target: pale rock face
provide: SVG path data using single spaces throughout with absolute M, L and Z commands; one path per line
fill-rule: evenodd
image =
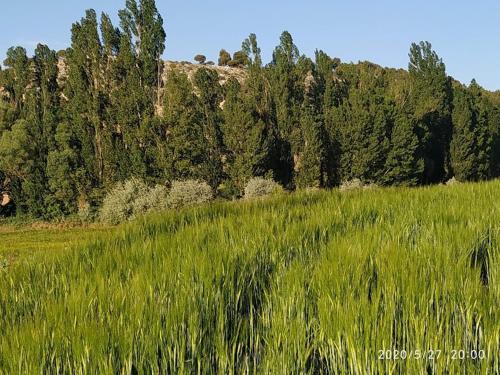
M 188 78 L 192 81 L 196 72 L 200 69 L 203 68 L 214 70 L 219 74 L 219 83 L 222 85 L 226 84 L 231 78 L 237 79 L 240 83 L 240 84 L 244 82 L 247 76 L 247 72 L 245 68 L 202 64 L 193 64 L 188 62 L 164 61 L 162 69 L 162 83 L 160 91 L 162 93 L 170 72 L 174 70 L 186 74 Z M 58 84 L 62 86 L 65 84 L 68 73 L 68 70 L 63 57 L 60 57 L 58 61 Z M 155 106 L 155 113 L 160 116 L 163 114 L 163 110 L 162 105 L 157 103 Z M 65 95 L 61 92 L 61 98 L 66 101 L 68 100 Z M 220 107 L 223 108 L 224 102 L 220 103 Z M 0 94 L 2 94 L 2 89 L 0 86 Z

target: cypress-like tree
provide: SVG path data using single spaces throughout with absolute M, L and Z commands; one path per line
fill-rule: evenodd
M 242 50 L 247 55 L 248 71 L 248 76 L 243 85 L 233 78 L 225 85 L 225 98 L 223 112 L 224 119 L 223 134 L 227 155 L 227 172 L 232 183 L 241 195 L 248 180 L 255 176 L 273 176 L 273 172 L 277 170 L 276 160 L 277 156 L 277 133 L 269 80 L 266 76 L 262 67 L 262 59 L 255 34 L 251 34 L 242 44 Z
M 332 58 L 322 51 L 316 51 L 315 56 L 315 72 L 316 90 L 319 97 L 317 105 L 324 128 L 323 142 L 325 150 L 326 186 L 332 187 L 339 184 L 340 180 L 339 171 L 341 149 L 339 132 L 340 124 L 336 124 L 336 113 L 339 107 L 347 96 L 346 83 L 339 79 L 337 72 L 340 63 L 340 59 Z
M 476 155 L 476 142 L 474 132 L 477 120 L 473 105 L 473 99 L 468 91 L 464 88 L 456 88 L 454 94 L 452 120 L 454 125 L 452 139 L 450 147 L 451 158 L 451 162 L 454 174 L 458 180 L 463 181 L 474 180 L 476 177 L 475 169 Z
M 350 74 L 350 90 L 348 96 L 336 112 L 335 123 L 338 128 L 337 132 L 339 137 L 341 155 L 340 160 L 340 176 L 342 181 L 357 179 L 370 183 L 381 183 L 383 179 L 384 166 L 389 150 L 389 137 L 391 125 L 392 105 L 386 99 L 384 92 L 386 88 L 386 77 L 382 69 L 369 63 L 363 63 Z
M 300 56 L 298 48 L 294 43 L 291 34 L 285 30 L 280 37 L 280 44 L 275 48 L 269 74 L 271 79 L 273 98 L 275 105 L 276 121 L 279 134 L 279 163 L 277 169 L 277 176 L 281 183 L 289 187 L 293 185 L 294 156 L 292 154 L 292 147 L 291 140 L 293 131 L 299 127 L 300 109 L 302 101 L 302 94 L 300 90 L 299 78 L 297 74 L 296 65 Z
M 461 181 L 474 181 L 486 179 L 490 176 L 491 166 L 491 152 L 492 140 L 489 129 L 489 116 L 491 112 L 488 101 L 482 97 L 481 89 L 473 79 L 469 89 L 458 85 L 454 91 L 453 111 L 452 115 L 453 125 L 453 132 L 450 146 L 451 162 L 452 167 L 455 177 Z
M 396 115 L 392 131 L 390 143 L 390 150 L 385 165 L 385 172 L 382 178 L 382 182 L 387 185 L 416 186 L 420 179 L 423 172 L 424 165 L 423 160 L 419 158 L 418 151 L 419 143 L 415 130 L 415 126 L 411 123 L 411 119 L 404 112 Z
M 412 86 L 412 95 L 411 100 L 414 119 L 417 123 L 420 146 L 420 155 L 425 161 L 424 173 L 421 182 L 426 183 L 433 183 L 443 181 L 449 173 L 449 157 L 448 152 L 452 129 L 451 120 L 451 105 L 452 97 L 450 80 L 446 73 L 445 65 L 434 50 L 429 42 L 422 42 L 418 44 L 412 44 L 410 51 L 409 73 Z
M 198 99 L 194 92 L 194 88 L 186 75 L 175 71 L 171 71 L 165 88 L 164 119 L 167 131 L 167 140 L 165 154 L 162 162 L 167 180 L 202 179 L 206 177 L 206 166 L 207 162 L 206 155 L 206 141 L 202 124 L 203 119 Z
M 314 106 L 305 103 L 302 112 L 300 126 L 302 143 L 297 153 L 298 157 L 295 161 L 296 185 L 299 188 L 317 188 L 324 187 L 326 178 L 325 173 L 325 152 L 323 140 L 324 133 L 319 119 L 315 111 Z
M 199 94 L 199 98 L 198 102 L 200 107 L 201 120 L 205 143 L 205 180 L 216 190 L 224 178 L 222 158 L 224 152 L 222 134 L 220 127 L 222 120 L 222 111 L 220 107 L 222 100 L 222 90 L 219 81 L 219 76 L 217 72 L 211 69 L 202 68 L 197 70 L 194 76 L 194 83 Z
M 83 163 L 79 154 L 78 141 L 70 126 L 67 122 L 63 121 L 58 124 L 55 136 L 56 146 L 54 150 L 50 151 L 47 157 L 47 168 L 48 186 L 55 200 L 58 204 L 62 213 L 67 214 L 75 213 L 78 207 L 78 188 L 77 183 L 79 180 L 79 175 L 85 174 L 83 167 Z

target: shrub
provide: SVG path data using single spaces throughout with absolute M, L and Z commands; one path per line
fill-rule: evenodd
M 230 60 L 227 64 L 227 66 L 234 68 L 238 68 L 242 66 L 241 65 L 238 61 L 232 60 Z
M 219 53 L 218 65 L 221 66 L 227 66 L 228 64 L 231 60 L 231 55 L 224 49 L 222 49 Z
M 346 191 L 360 189 L 373 189 L 378 187 L 376 184 L 372 183 L 368 183 L 368 184 L 357 178 L 355 178 L 355 179 L 343 182 L 340 187 L 340 191 Z
M 165 186 L 158 185 L 150 189 L 149 189 L 147 193 L 140 196 L 133 202 L 133 216 L 155 211 L 161 211 L 167 209 L 168 191 Z
M 198 61 L 198 63 L 203 65 L 206 61 L 206 56 L 199 54 L 194 57 L 194 59 L 197 63 Z
M 237 62 L 240 66 L 245 66 L 249 61 L 248 57 L 244 51 L 238 51 L 233 54 L 233 60 Z
M 91 206 L 89 203 L 85 202 L 83 204 L 79 205 L 78 210 L 78 216 L 81 222 L 85 223 L 90 222 L 93 220 L 93 215 L 92 211 Z
M 213 199 L 213 195 L 211 187 L 205 181 L 189 180 L 183 181 L 174 181 L 168 196 L 168 207 L 173 208 L 179 208 L 207 202 Z
M 452 177 L 452 178 L 447 181 L 446 181 L 445 185 L 450 186 L 455 185 L 460 183 L 460 181 L 459 181 L 454 177 Z
M 162 210 L 167 208 L 167 188 L 158 185 L 153 188 L 149 188 L 145 183 L 138 179 L 133 178 L 123 183 L 119 183 L 105 198 L 100 211 L 100 220 L 105 223 L 115 225 L 121 222 L 134 218 L 139 215 L 145 214 L 149 212 Z
M 261 197 L 278 193 L 283 191 L 283 188 L 277 183 L 271 179 L 267 179 L 260 177 L 253 177 L 247 184 L 245 188 L 244 195 L 244 199 L 249 199 Z
M 149 189 L 141 180 L 133 178 L 123 183 L 118 183 L 113 190 L 108 193 L 103 202 L 100 212 L 100 220 L 105 223 L 114 225 L 127 220 L 134 216 L 134 203 L 138 198 L 147 194 Z

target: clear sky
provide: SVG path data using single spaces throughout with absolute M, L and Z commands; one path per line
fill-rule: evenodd
M 241 42 L 251 32 L 256 33 L 266 62 L 268 61 L 282 31 L 287 30 L 291 32 L 301 52 L 312 57 L 315 48 L 322 49 L 333 57 L 340 57 L 344 62 L 368 60 L 384 66 L 407 68 L 409 45 L 414 41 L 429 40 L 446 64 L 448 73 L 463 82 L 469 82 L 473 77 L 486 88 L 495 90 L 500 88 L 500 0 L 467 1 L 463 0 L 308 0 L 254 0 L 250 1 L 226 0 L 209 1 L 203 0 L 157 0 L 158 7 L 163 16 L 167 33 L 167 47 L 164 58 L 172 60 L 191 60 L 195 54 L 201 53 L 216 61 L 219 49 L 224 48 L 232 52 L 240 48 Z M 0 7 L 0 54 L 2 62 L 9 46 L 22 45 L 31 52 L 38 42 L 42 42 L 57 50 L 69 46 L 71 24 L 83 16 L 85 9 L 93 8 L 99 13 L 103 10 L 116 19 L 117 10 L 124 7 L 125 0 L 5 0 Z

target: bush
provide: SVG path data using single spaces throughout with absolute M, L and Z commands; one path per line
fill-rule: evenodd
M 88 203 L 86 202 L 78 206 L 78 216 L 81 222 L 85 223 L 90 222 L 93 220 L 93 215 L 91 207 L 92 206 Z
M 203 65 L 206 61 L 206 56 L 199 54 L 194 57 L 194 59 L 197 63 L 198 61 L 198 63 Z
M 167 189 L 161 186 L 157 186 L 153 188 L 149 188 L 145 183 L 138 179 L 133 178 L 123 183 L 119 183 L 105 198 L 102 205 L 99 216 L 101 221 L 108 224 L 115 225 L 121 222 L 132 219 L 137 216 L 143 214 L 153 211 L 161 210 L 166 208 L 167 196 Z
M 174 181 L 168 196 L 168 207 L 173 208 L 179 208 L 204 203 L 213 199 L 213 195 L 211 187 L 205 181 L 189 180 L 183 181 Z
M 373 189 L 378 187 L 376 184 L 372 183 L 368 183 L 368 184 L 364 182 L 359 179 L 355 178 L 355 179 L 349 181 L 345 181 L 341 184 L 340 189 L 340 191 L 346 191 L 360 189 Z
M 115 225 L 129 219 L 135 214 L 133 209 L 135 200 L 139 197 L 148 193 L 148 187 L 140 180 L 134 178 L 122 183 L 118 183 L 113 190 L 108 193 L 103 202 L 100 212 L 100 220 L 105 223 Z
M 455 185 L 460 183 L 460 181 L 459 181 L 454 177 L 452 177 L 452 178 L 447 181 L 446 181 L 445 185 L 450 186 Z
M 249 61 L 248 57 L 244 51 L 238 51 L 233 54 L 233 60 L 237 62 L 240 66 L 245 66 Z
M 227 66 L 228 64 L 231 60 L 231 55 L 224 49 L 222 49 L 219 53 L 218 65 L 221 66 Z
M 161 211 L 167 209 L 168 191 L 165 186 L 158 185 L 148 190 L 148 193 L 138 197 L 133 204 L 133 208 L 134 216 L 154 211 Z
M 260 177 L 255 177 L 250 180 L 247 184 L 245 188 L 244 194 L 244 198 L 247 199 L 262 197 L 278 193 L 283 191 L 283 188 L 277 183 L 271 179 L 267 179 Z
M 238 61 L 232 60 L 231 60 L 227 63 L 227 67 L 228 66 L 232 68 L 240 68 L 241 66 L 241 65 Z

